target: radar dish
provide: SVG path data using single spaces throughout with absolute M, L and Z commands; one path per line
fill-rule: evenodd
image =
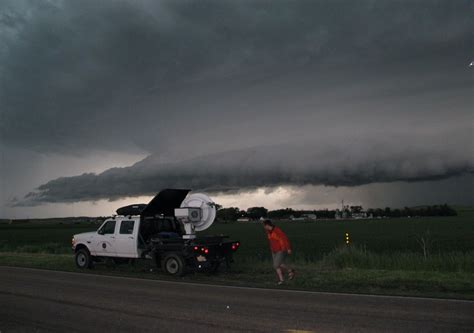
M 216 209 L 214 203 L 210 197 L 203 193 L 192 193 L 185 198 L 181 204 L 181 208 L 201 208 L 201 221 L 193 223 L 196 231 L 202 231 L 210 227 L 214 221 L 216 214 Z

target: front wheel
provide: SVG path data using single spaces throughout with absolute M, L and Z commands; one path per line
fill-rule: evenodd
M 179 255 L 174 253 L 170 253 L 170 254 L 165 255 L 162 261 L 162 270 L 168 274 L 175 276 L 182 276 L 184 275 L 185 267 L 184 259 Z
M 76 252 L 75 257 L 75 262 L 77 267 L 81 269 L 90 268 L 92 264 L 92 259 L 90 254 L 88 250 L 86 249 L 81 249 Z

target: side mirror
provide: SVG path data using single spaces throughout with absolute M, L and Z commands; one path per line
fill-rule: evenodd
M 104 234 L 104 230 L 102 228 L 97 231 L 97 232 L 99 235 L 103 235 Z

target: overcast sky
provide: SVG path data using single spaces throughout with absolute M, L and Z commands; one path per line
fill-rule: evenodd
M 0 217 L 32 217 L 111 214 L 119 205 L 148 200 L 156 192 L 165 187 L 181 187 L 210 192 L 218 203 L 246 208 L 252 206 L 309 208 L 334 207 L 342 201 L 372 207 L 446 203 L 474 205 L 474 136 L 473 131 L 474 67 L 468 65 L 474 60 L 474 3 L 470 1 L 277 1 L 158 1 L 154 0 L 76 1 L 37 1 L 5 0 L 0 2 Z

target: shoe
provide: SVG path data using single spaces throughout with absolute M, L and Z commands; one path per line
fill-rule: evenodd
M 278 280 L 277 285 L 283 285 L 284 283 L 284 281 L 279 281 Z
M 294 269 L 290 269 L 292 270 L 289 270 L 288 274 L 289 280 L 293 280 L 295 276 L 296 273 Z

